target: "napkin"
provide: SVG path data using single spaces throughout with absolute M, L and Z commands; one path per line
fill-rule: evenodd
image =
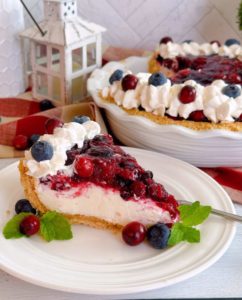
M 69 122 L 76 115 L 84 114 L 90 116 L 90 118 L 100 123 L 103 132 L 107 132 L 105 124 L 99 111 L 95 104 L 88 98 L 83 102 L 77 104 L 59 107 L 42 112 L 40 110 L 38 102 L 31 99 L 31 93 L 29 92 L 20 96 L 20 98 L 14 98 L 0 99 L 0 114 L 1 118 L 0 129 L 0 158 L 18 157 L 23 156 L 23 151 L 16 151 L 12 146 L 12 141 L 16 134 L 27 134 L 29 135 L 33 133 L 38 134 L 44 133 L 44 123 L 49 118 L 56 118 L 60 119 L 64 122 Z M 242 167 L 240 168 L 218 167 L 220 168 L 202 168 L 201 170 L 205 172 L 221 185 L 228 193 L 233 201 L 238 203 L 242 203 Z M 109 61 L 118 61 L 130 56 L 145 56 L 150 54 L 150 52 L 138 49 L 126 49 L 113 47 L 109 46 L 104 48 L 103 59 L 104 64 Z

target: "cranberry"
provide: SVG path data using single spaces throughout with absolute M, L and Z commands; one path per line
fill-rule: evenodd
M 191 62 L 189 58 L 180 56 L 177 57 L 179 71 L 180 70 L 189 68 L 191 66 Z
M 141 176 L 141 180 L 146 183 L 148 182 L 146 181 L 153 178 L 153 173 L 150 171 L 145 171 Z
M 146 236 L 146 227 L 142 224 L 138 222 L 134 221 L 125 226 L 122 231 L 122 237 L 125 243 L 131 246 L 134 246 L 138 245 L 143 242 Z
M 45 123 L 45 127 L 46 133 L 51 134 L 53 134 L 55 128 L 60 127 L 64 126 L 63 125 L 63 122 L 57 119 L 53 119 L 55 118 L 51 119 L 48 119 Z
M 116 168 L 115 164 L 106 159 L 96 159 L 94 162 L 95 165 L 94 170 L 94 176 L 96 180 L 101 181 L 108 181 L 112 180 L 115 174 Z
M 192 68 L 196 70 L 198 70 L 203 67 L 206 63 L 207 62 L 207 58 L 202 56 L 201 57 L 197 57 L 192 63 Z
M 168 195 L 166 191 L 162 185 L 157 183 L 155 183 L 151 184 L 148 188 L 148 193 L 151 198 L 157 201 L 162 201 L 167 199 Z
M 121 83 L 122 85 L 123 91 L 131 90 L 136 88 L 138 82 L 138 78 L 134 75 L 130 74 L 127 75 L 123 77 L 125 78 L 123 78 Z
M 180 101 L 184 104 L 187 104 L 192 102 L 195 101 L 196 95 L 196 89 L 193 87 L 189 85 L 184 86 L 182 89 L 181 89 L 179 94 L 178 97 Z
M 131 198 L 131 193 L 125 188 L 123 188 L 122 190 L 121 188 L 120 195 L 124 200 L 129 200 L 127 199 Z
M 92 175 L 94 171 L 94 165 L 91 159 L 87 157 L 82 156 L 78 156 L 75 161 L 74 166 L 76 173 L 81 177 L 88 177 L 92 176 Z
M 138 177 L 138 170 L 136 169 L 132 169 L 126 168 L 124 169 L 120 169 L 118 173 L 119 176 L 127 180 L 131 180 L 135 181 Z
M 194 111 L 190 113 L 189 118 L 190 119 L 196 122 L 202 122 L 207 121 L 207 119 L 203 112 L 203 110 L 196 110 L 198 111 Z
M 163 37 L 160 41 L 160 44 L 167 44 L 169 42 L 173 42 L 172 38 L 168 36 L 165 36 L 167 37 Z
M 38 217 L 34 215 L 28 215 L 21 221 L 20 226 L 19 228 L 21 233 L 26 235 L 29 236 L 36 234 L 39 231 L 40 227 L 40 222 Z
M 15 136 L 15 137 L 13 141 L 13 146 L 16 148 L 14 149 L 20 150 L 24 150 L 28 148 L 28 137 L 24 135 L 19 135 Z
M 227 79 L 230 83 L 235 83 L 233 84 L 241 83 L 242 79 L 240 75 L 236 73 L 230 73 L 232 74 L 228 74 Z
M 210 44 L 214 44 L 215 42 L 220 48 L 221 44 L 220 42 L 216 40 L 212 40 L 210 43 Z
M 131 184 L 130 188 L 133 194 L 138 197 L 144 197 L 146 193 L 146 187 L 144 183 L 140 181 L 135 181 Z
M 171 59 L 167 58 L 168 59 L 164 59 L 163 66 L 169 69 L 172 69 L 173 71 L 177 71 L 179 66 L 178 63 L 179 62 L 175 59 Z

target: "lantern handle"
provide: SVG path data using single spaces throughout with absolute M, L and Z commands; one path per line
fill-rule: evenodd
M 23 0 L 20 0 L 20 1 L 24 7 L 31 18 L 37 27 L 40 32 L 42 36 L 46 36 L 44 35 L 48 32 L 47 31 L 43 31 L 42 28 L 41 28 L 36 20 L 26 5 Z

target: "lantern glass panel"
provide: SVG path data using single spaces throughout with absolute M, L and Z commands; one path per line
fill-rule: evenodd
M 79 48 L 72 51 L 72 69 L 73 73 L 79 71 L 83 68 L 83 48 Z
M 54 48 L 52 48 L 52 64 L 51 66 L 52 70 L 56 72 L 60 72 L 60 51 L 58 49 Z
M 37 92 L 39 95 L 48 96 L 48 79 L 47 74 L 39 72 L 37 72 L 36 77 L 37 88 Z
M 52 79 L 52 96 L 54 100 L 59 101 L 61 100 L 61 81 L 59 77 L 57 77 L 53 76 Z
M 84 97 L 87 95 L 86 82 L 87 78 L 86 75 L 82 75 L 82 76 L 75 78 L 72 81 L 72 103 L 74 103 L 78 102 Z
M 46 45 L 37 43 L 36 46 L 36 63 L 41 66 L 47 68 L 47 47 Z
M 92 44 L 87 45 L 87 66 L 91 66 L 96 64 L 96 43 L 92 43 Z

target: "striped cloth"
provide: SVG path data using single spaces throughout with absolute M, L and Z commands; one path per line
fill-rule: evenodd
M 99 111 L 95 105 L 91 102 L 65 106 L 52 109 L 44 112 L 40 112 L 38 102 L 31 100 L 31 93 L 22 95 L 22 99 L 16 98 L 0 99 L 0 115 L 1 119 L 0 128 L 0 158 L 19 157 L 23 155 L 23 151 L 16 151 L 12 146 L 13 138 L 18 134 L 22 134 L 30 136 L 32 134 L 40 134 L 44 133 L 44 124 L 46 119 L 55 117 L 60 119 L 64 122 L 69 122 L 75 115 L 84 114 L 89 116 L 94 120 L 100 123 L 103 132 L 107 132 L 105 126 Z M 242 168 L 236 168 L 221 167 L 217 168 L 203 168 L 202 170 L 216 180 L 228 193 L 233 201 L 240 203 L 242 203 Z M 104 50 L 103 61 L 105 63 L 112 60 L 120 60 L 130 56 L 142 56 L 147 55 L 147 52 L 135 49 L 124 49 L 109 47 Z

